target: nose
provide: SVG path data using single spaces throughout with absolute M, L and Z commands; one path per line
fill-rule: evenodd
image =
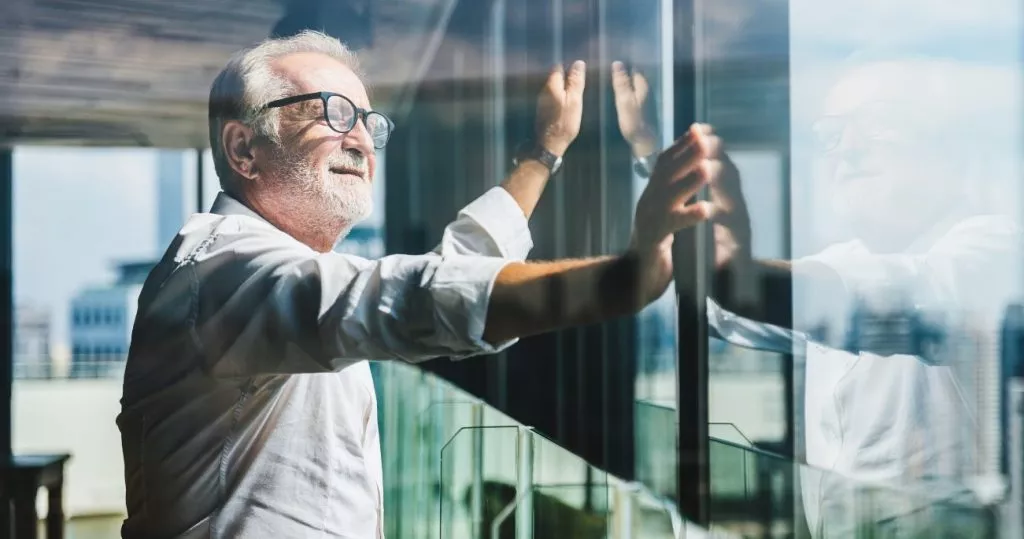
M 374 154 L 375 150 L 372 138 L 366 127 L 364 119 L 360 117 L 355 123 L 355 125 L 345 136 L 342 145 L 342 147 L 348 150 L 355 150 L 368 157 Z

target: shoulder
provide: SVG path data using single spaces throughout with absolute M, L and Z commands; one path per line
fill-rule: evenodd
M 1016 220 L 1008 216 L 993 214 L 973 216 L 963 220 L 952 226 L 946 234 L 937 242 L 933 250 L 941 252 L 948 251 L 988 251 L 1010 253 L 1021 251 L 1024 237 L 1024 231 Z

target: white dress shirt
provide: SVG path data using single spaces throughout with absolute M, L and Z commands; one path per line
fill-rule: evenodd
M 946 341 L 932 358 L 898 353 L 880 355 L 866 350 L 851 350 L 821 344 L 799 333 L 741 318 L 708 301 L 709 324 L 714 334 L 738 346 L 802 355 L 805 361 L 805 387 L 802 397 L 806 459 L 813 468 L 800 470 L 803 496 L 809 527 L 816 537 L 853 536 L 865 510 L 881 521 L 897 522 L 892 532 L 900 537 L 911 532 L 897 519 L 914 514 L 938 500 L 971 502 L 971 478 L 984 473 L 979 463 L 979 405 L 996 397 L 998 390 L 979 378 L 980 362 L 999 362 L 998 354 L 980 349 L 974 337 L 994 338 L 1004 307 L 1018 298 L 1022 232 L 1012 220 L 998 216 L 977 216 L 936 225 L 934 231 L 900 254 L 873 254 L 859 240 L 838 244 L 793 264 L 823 264 L 838 273 L 850 293 L 869 305 L 883 305 L 904 299 L 915 313 L 931 318 L 945 330 Z M 844 334 L 855 306 L 841 304 L 794 278 L 794 296 L 809 300 L 794 303 L 794 317 L 804 309 L 832 315 L 831 326 Z M 854 496 L 858 488 L 868 484 L 892 488 L 877 492 L 870 506 Z M 890 337 L 896 337 L 900 329 L 893 326 Z M 920 519 L 934 523 L 935 514 Z
M 462 357 L 496 352 L 514 341 L 492 346 L 482 339 L 490 291 L 498 272 L 511 260 L 523 260 L 533 246 L 526 218 L 510 194 L 497 186 L 463 209 L 432 253 L 417 256 L 395 255 L 373 260 L 335 253 L 318 253 L 278 229 L 226 194 L 219 194 L 210 213 L 192 215 L 148 278 L 142 290 L 127 363 L 118 425 L 122 435 L 128 514 L 121 531 L 125 538 L 383 538 L 382 474 L 375 392 L 367 360 L 400 359 L 414 362 L 441 356 Z

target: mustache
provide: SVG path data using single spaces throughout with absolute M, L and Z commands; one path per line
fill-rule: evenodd
M 332 156 L 328 162 L 328 169 L 351 169 L 359 171 L 365 175 L 368 171 L 368 158 L 359 152 L 348 150 Z

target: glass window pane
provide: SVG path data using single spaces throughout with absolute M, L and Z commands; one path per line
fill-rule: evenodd
M 121 514 L 125 509 L 123 467 L 120 438 L 114 421 L 119 409 L 124 353 L 128 346 L 132 320 L 122 319 L 122 313 L 133 312 L 142 280 L 191 210 L 187 194 L 195 192 L 194 167 L 187 166 L 187 151 L 170 150 L 23 146 L 14 149 L 14 246 L 15 338 L 21 345 L 15 361 L 12 412 L 14 452 L 67 452 L 74 455 L 66 468 L 65 513 L 71 516 L 86 514 Z
M 708 5 L 699 26 L 702 39 L 700 114 L 725 141 L 750 218 L 752 237 L 742 248 L 756 260 L 755 264 L 729 263 L 730 286 L 713 286 L 712 295 L 725 310 L 711 316 L 724 339 L 711 343 L 711 421 L 731 424 L 759 450 L 776 451 L 773 441 L 790 437 L 795 458 L 810 465 L 778 477 L 791 482 L 796 527 L 805 526 L 812 536 L 841 535 L 858 529 L 926 536 L 944 519 L 940 507 L 965 516 L 964 526 L 983 536 L 1009 533 L 1011 523 L 974 518 L 1011 498 L 1010 471 L 1024 452 L 1008 444 L 1012 375 L 1020 366 L 1020 326 L 1007 315 L 1020 309 L 1022 277 L 1021 193 L 1024 96 L 1021 78 L 1022 7 L 1018 1 L 985 0 L 956 8 L 914 0 L 889 2 L 792 0 Z

